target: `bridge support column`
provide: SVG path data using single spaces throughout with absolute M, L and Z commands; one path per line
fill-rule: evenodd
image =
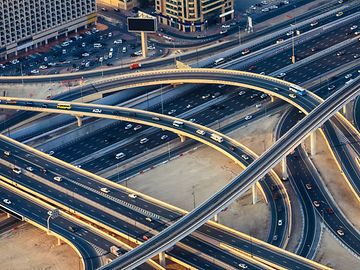
M 282 160 L 281 165 L 282 163 L 282 179 L 284 180 L 288 178 L 287 165 L 287 161 L 285 156 Z
M 7 218 L 10 218 L 12 216 L 8 213 L 6 213 Z
M 147 41 L 147 33 L 143 32 L 141 32 L 141 40 L 142 50 L 142 54 L 143 58 L 147 58 L 148 56 Z
M 256 204 L 258 200 L 258 196 L 256 187 L 256 183 L 255 182 L 252 186 L 252 204 Z
M 61 239 L 59 238 L 57 238 L 57 245 L 60 246 L 61 244 Z
M 314 131 L 310 134 L 310 152 L 311 156 L 317 155 L 316 154 L 316 130 Z
M 276 99 L 276 97 L 271 95 L 270 96 L 271 102 L 274 102 Z
M 217 224 L 218 222 L 218 214 L 215 214 L 213 218 L 213 219 Z
M 82 126 L 82 121 L 81 116 L 75 116 L 77 120 L 78 127 Z
M 162 267 L 166 267 L 166 263 L 165 254 L 164 252 L 160 252 L 159 255 L 159 263 Z
M 186 137 L 182 135 L 179 135 L 180 139 L 180 140 L 183 144 L 184 141 L 185 143 Z

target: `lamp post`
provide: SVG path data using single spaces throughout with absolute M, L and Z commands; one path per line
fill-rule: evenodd
M 56 209 L 50 210 L 47 212 L 48 216 L 47 221 L 47 232 L 49 235 L 50 231 L 50 219 L 54 219 L 58 217 L 60 214 L 59 209 L 55 208 Z

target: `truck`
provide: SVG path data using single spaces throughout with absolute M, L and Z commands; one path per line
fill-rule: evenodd
M 110 252 L 116 256 L 117 256 L 117 257 L 121 255 L 120 250 L 117 246 L 111 246 L 110 248 Z
M 141 68 L 141 63 L 134 63 L 130 64 L 130 69 L 136 69 Z

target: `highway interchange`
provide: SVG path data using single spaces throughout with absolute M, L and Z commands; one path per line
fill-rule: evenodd
M 30 163 L 39 178 L 46 179 L 52 184 L 41 183 L 27 172 L 26 175 L 16 175 L 6 166 L 2 164 L 1 176 L 20 181 L 36 192 L 53 199 L 57 199 L 60 204 L 75 209 L 85 215 L 96 219 L 116 231 L 120 231 L 140 240 L 148 232 L 132 226 L 129 222 L 124 226 L 111 224 L 111 218 L 104 218 L 110 210 L 117 210 L 122 214 L 137 221 L 154 230 L 163 229 L 168 226 L 153 218 L 150 223 L 146 219 L 147 212 L 142 213 L 129 211 L 120 204 L 117 208 L 99 211 L 101 217 L 92 215 L 91 208 L 82 202 L 78 201 L 77 194 L 93 195 L 91 203 L 102 205 L 110 204 L 107 197 L 97 190 L 101 187 L 98 183 L 85 181 L 88 176 L 78 176 L 76 183 L 67 177 L 71 174 L 64 169 L 62 165 L 52 163 L 46 158 L 21 152 L 21 154 L 3 158 L 18 166 L 22 165 L 23 171 Z M 114 158 L 119 151 L 126 153 L 126 159 L 137 156 L 176 138 L 178 136 L 166 131 L 157 132 L 152 128 L 146 128 L 143 124 L 139 131 L 134 131 L 135 123 L 130 129 L 124 129 L 129 123 L 122 122 L 71 143 L 56 149 L 51 149 L 56 157 L 68 162 L 73 162 L 77 165 L 81 164 L 81 168 L 101 175 L 109 168 L 115 171 L 118 165 L 125 163 L 125 159 L 118 159 Z M 308 202 L 303 205 L 309 216 L 307 227 L 310 235 L 302 242 L 303 249 L 298 253 L 304 256 L 310 256 L 310 249 L 313 249 L 311 241 L 315 241 L 312 233 L 317 233 L 314 228 L 319 221 L 319 216 L 336 235 L 338 227 L 344 229 L 346 233 L 341 239 L 353 252 L 359 253 L 358 233 L 346 219 L 324 189 L 320 179 L 312 177 L 314 170 L 308 162 L 301 148 L 287 158 L 291 178 L 301 179 L 301 183 L 294 181 L 298 184 L 297 189 L 303 198 L 308 198 Z M 226 116 L 255 107 L 260 102 L 266 106 L 269 98 L 248 90 L 244 94 L 238 95 L 241 89 L 224 87 L 214 87 L 210 92 L 207 87 L 201 87 L 196 91 L 190 92 L 175 99 L 171 99 L 163 104 L 147 108 L 154 112 L 176 115 L 203 125 L 215 124 L 217 120 L 220 128 L 220 120 Z M 240 79 L 225 75 L 208 75 L 204 71 L 199 77 L 193 72 L 180 71 L 171 78 L 171 72 L 159 73 L 155 72 L 145 73 L 133 76 L 124 76 L 111 81 L 106 81 L 102 84 L 95 84 L 97 91 L 111 91 L 114 85 L 125 87 L 136 85 L 141 80 L 146 83 L 153 84 L 165 84 L 171 81 L 185 81 L 186 78 L 191 77 L 193 81 L 200 80 L 225 83 L 232 81 L 239 86 L 251 84 L 259 88 L 267 89 L 266 93 L 281 97 L 302 109 L 305 113 L 312 111 L 321 101 L 315 97 L 305 97 L 299 96 L 294 100 L 288 97 L 288 89 L 278 81 L 269 81 L 265 83 L 260 83 L 251 77 Z M 300 84 L 304 82 L 308 82 L 339 67 L 350 63 L 353 68 L 348 70 L 337 77 L 321 83 L 322 87 L 315 92 L 323 98 L 339 89 L 346 81 L 343 76 L 350 73 L 354 79 L 358 74 L 359 63 L 354 56 L 360 53 L 358 43 L 355 38 L 353 43 L 316 59 L 286 73 L 285 80 Z M 358 154 L 357 133 L 348 126 L 350 125 L 339 118 L 335 118 L 331 124 L 324 124 L 324 131 L 334 150 L 347 177 L 357 194 L 358 178 L 357 179 L 358 169 L 354 161 L 350 159 L 345 148 L 339 147 L 339 140 L 334 131 L 333 125 L 340 127 L 354 149 Z M 303 59 L 326 48 L 353 37 L 348 30 L 355 22 L 350 22 L 339 28 L 296 46 L 296 57 Z M 244 262 L 223 251 L 216 249 L 218 253 L 228 258 L 219 259 L 212 264 L 204 258 L 197 258 L 191 253 L 178 246 L 167 252 L 170 254 L 200 268 L 209 269 L 223 269 L 224 265 L 236 267 Z M 289 65 L 290 50 L 286 50 L 266 59 L 252 64 L 247 68 L 258 73 L 275 74 L 279 70 Z M 283 118 L 279 136 L 305 114 L 299 114 L 298 109 L 294 109 Z M 282 247 L 286 231 L 274 231 L 278 217 L 273 216 L 272 229 L 267 241 Z M 201 252 L 210 256 L 214 253 L 215 249 L 207 244 L 192 237 L 186 237 L 182 243 L 191 246 L 202 245 Z M 120 142 L 116 148 L 109 148 L 103 156 L 80 163 L 75 162 L 109 145 Z M 251 248 L 254 253 L 262 249 L 254 244 L 243 244 L 245 240 L 236 237 L 237 247 L 241 249 Z M 177 213 L 174 217 L 174 212 L 167 210 L 161 215 L 172 222 L 181 217 L 184 213 Z M 285 204 L 286 198 L 272 201 L 271 189 L 268 198 L 273 212 L 276 207 L 283 207 L 275 204 Z M 127 172 L 115 173 L 109 178 L 116 181 L 120 181 L 120 175 L 124 180 L 131 173 L 132 168 Z M 9 150 L 13 153 L 14 146 L 2 138 L 1 146 L 4 151 Z M 40 107 L 47 101 L 35 102 L 31 104 L 24 102 L 23 106 L 30 107 Z M 243 153 L 252 154 L 239 149 L 238 159 L 248 165 L 252 160 L 247 161 L 242 157 Z M 59 174 L 59 167 L 64 180 L 59 184 L 52 181 L 54 177 Z M 257 108 L 258 112 L 251 115 L 255 118 L 266 114 L 266 110 Z M 251 269 L 261 269 L 261 266 L 244 261 Z M 84 110 L 74 105 L 72 109 L 81 112 L 91 112 L 92 108 Z M 88 183 L 92 189 L 85 188 L 77 183 L 81 180 Z M 243 120 L 234 126 L 240 126 L 251 122 L 255 119 Z M 306 269 L 304 265 L 296 265 L 296 261 L 290 261 L 294 268 Z M 145 136 L 150 140 L 144 144 L 140 144 L 139 140 Z M 88 87 L 84 86 L 85 94 L 94 90 L 92 86 Z M 283 234 L 279 238 L 283 241 L 273 241 L 275 234 Z M 269 189 L 272 185 L 270 179 L 266 179 L 267 185 L 262 186 Z M 134 120 L 133 117 L 138 115 L 125 115 L 125 120 Z M 65 185 L 68 191 L 58 188 L 54 190 L 54 186 Z M 45 175 L 40 172 L 40 168 L 45 167 L 49 171 Z M 321 202 L 320 207 L 312 207 L 315 200 Z M 129 200 L 128 194 L 118 196 L 123 200 Z M 223 234 L 217 231 L 211 233 L 212 237 Z M 168 122 L 168 128 L 174 132 L 172 122 Z M 50 104 L 46 107 L 56 109 L 56 103 Z M 232 243 L 235 235 L 231 235 L 227 242 Z M 271 252 L 273 257 L 278 250 L 273 252 L 265 247 L 266 252 Z M 309 182 L 312 186 L 311 190 L 304 188 Z M 274 42 L 263 43 L 259 48 L 264 47 Z M 17 120 L 21 120 L 29 115 L 23 114 Z M 105 250 L 109 248 L 109 243 L 101 247 Z M 100 262 L 90 262 L 95 264 L 88 267 L 91 269 Z M 131 138 L 121 144 L 121 140 L 127 137 Z M 276 258 L 272 261 L 281 264 L 280 259 Z M 279 91 L 273 89 L 280 83 Z M 148 241 L 155 241 L 161 234 Z M 70 194 L 70 190 L 76 191 L 76 195 Z M 55 233 L 64 234 L 64 231 L 59 230 Z M 156 121 L 147 118 L 147 123 Z M 79 93 L 74 90 L 72 97 Z M 134 254 L 138 253 L 140 249 L 135 249 Z M 195 216 L 196 210 L 189 215 Z M 341 50 L 347 52 L 338 55 Z M 216 147 L 223 148 L 224 143 Z M 314 217 L 314 208 L 318 214 Z M 129 227 L 125 233 L 123 227 Z M 261 161 L 257 159 L 252 165 Z M 264 254 L 265 258 L 269 260 L 269 256 Z M 120 132 L 122 136 L 114 136 Z M 301 171 L 302 176 L 295 173 Z M 335 213 L 330 213 L 329 207 Z M 288 267 L 286 262 L 282 267 Z M 124 263 L 122 269 L 127 269 Z M 165 232 L 174 227 L 170 226 Z M 40 224 L 44 220 L 37 220 Z M 102 114 L 106 113 L 104 107 Z M 193 130 L 191 135 L 196 135 Z M 111 195 L 116 196 L 111 190 Z M 126 256 L 119 258 L 124 260 Z M 35 80 L 30 77 L 29 81 Z M 67 95 L 66 99 L 72 98 Z M 154 209 L 159 206 L 153 205 Z M 137 197 L 136 202 L 141 198 Z M 91 237 L 86 239 L 89 242 Z M 270 107 L 270 111 L 275 109 Z M 6 123 L 2 126 L 6 128 Z M 184 150 L 179 149 L 179 153 Z M 286 218 L 282 218 L 287 222 Z

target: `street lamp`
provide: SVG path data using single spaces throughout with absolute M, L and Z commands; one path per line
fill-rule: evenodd
M 47 221 L 47 231 L 49 235 L 50 232 L 50 219 L 54 219 L 58 217 L 60 214 L 60 213 L 59 209 L 55 208 L 56 209 L 50 210 L 47 212 L 48 216 Z

